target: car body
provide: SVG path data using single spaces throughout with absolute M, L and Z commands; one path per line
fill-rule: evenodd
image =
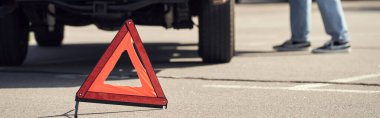
M 0 36 L 5 37 L 0 40 L 0 46 L 7 47 L 10 49 L 0 48 L 0 66 L 15 65 L 20 65 L 26 56 L 27 44 L 27 32 L 32 31 L 35 33 L 35 37 L 39 46 L 58 46 L 62 45 L 64 30 L 64 25 L 79 26 L 94 24 L 100 29 L 105 30 L 118 30 L 123 22 L 127 19 L 133 19 L 136 24 L 154 26 L 162 26 L 166 28 L 185 29 L 194 28 L 194 24 L 192 17 L 196 16 L 199 17 L 199 54 L 202 58 L 204 62 L 209 62 L 218 63 L 229 62 L 233 56 L 234 50 L 234 0 L 6 0 L 2 0 L 0 6 Z M 23 28 L 30 29 L 26 31 Z M 19 34 L 14 33 L 19 31 Z

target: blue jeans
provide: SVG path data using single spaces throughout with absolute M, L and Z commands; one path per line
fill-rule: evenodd
M 333 41 L 348 41 L 347 27 L 344 16 L 342 5 L 340 0 L 315 0 L 318 4 L 323 20 L 326 33 L 330 35 Z M 308 41 L 308 37 L 310 30 L 311 12 L 311 8 L 312 0 L 290 0 L 289 3 L 290 3 L 291 19 L 291 29 L 292 35 L 291 39 L 292 41 L 301 42 Z

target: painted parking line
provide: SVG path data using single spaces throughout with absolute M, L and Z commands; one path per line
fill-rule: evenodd
M 355 90 L 337 89 L 309 89 L 311 88 L 305 89 L 296 89 L 292 87 L 269 87 L 251 86 L 233 85 L 204 85 L 201 87 L 210 88 L 217 88 L 234 89 L 254 89 L 271 90 L 282 90 L 299 91 L 316 92 L 332 92 L 349 93 L 356 93 L 373 94 L 379 94 L 380 92 L 380 91 L 368 90 Z
M 327 82 L 331 82 L 346 83 L 357 81 L 368 79 L 376 78 L 380 77 L 380 73 L 375 73 L 377 74 L 370 74 L 358 76 L 346 78 L 331 80 Z M 328 86 L 333 84 L 322 84 L 318 83 L 316 84 L 305 84 L 299 85 L 292 87 L 295 89 L 304 89 L 315 88 Z
M 323 87 L 331 85 L 333 85 L 334 84 L 317 83 L 315 84 L 306 84 L 298 85 L 291 87 L 266 87 L 254 86 L 234 85 L 204 85 L 201 87 L 210 88 L 216 88 L 235 89 L 254 89 L 273 90 L 282 90 L 299 91 L 318 92 L 332 92 L 351 93 L 357 93 L 372 94 L 376 94 L 380 93 L 380 91 L 372 90 L 358 90 L 338 89 L 318 89 L 318 87 Z M 380 73 L 376 73 L 378 74 L 371 74 L 358 76 L 346 78 L 331 80 L 327 82 L 334 82 L 345 83 L 362 80 L 367 79 L 375 78 L 380 77 Z

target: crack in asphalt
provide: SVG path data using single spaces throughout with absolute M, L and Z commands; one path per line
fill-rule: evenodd
M 222 78 L 224 79 L 217 78 L 213 78 L 195 77 L 185 77 L 167 76 L 157 76 L 161 78 L 174 79 L 187 79 L 196 80 L 213 81 L 226 81 L 243 82 L 250 82 L 267 83 L 289 83 L 306 84 L 325 84 L 342 85 L 349 85 L 366 86 L 371 86 L 380 87 L 380 84 L 372 83 L 351 82 L 350 83 L 344 82 L 338 82 L 320 81 L 312 81 L 294 80 L 261 80 L 243 79 L 238 79 Z
M 0 72 L 9 73 L 34 73 L 49 74 L 69 74 L 78 75 L 82 75 L 82 73 L 66 72 L 56 72 L 52 71 L 36 70 L 0 70 Z
M 243 79 L 223 78 L 216 78 L 196 77 L 190 77 L 172 76 L 157 76 L 158 78 L 175 79 L 181 80 L 179 79 L 186 80 L 194 80 L 213 81 L 223 81 L 242 82 L 247 82 L 266 83 L 286 83 L 309 84 L 323 84 L 342 85 L 348 85 L 363 86 L 367 86 L 380 87 L 380 84 L 374 83 L 351 82 L 340 82 L 320 81 L 314 81 L 294 80 L 263 80 Z M 0 72 L 17 73 L 23 72 L 24 73 L 35 73 L 54 74 L 61 74 L 80 75 L 86 75 L 87 77 L 87 74 L 80 73 L 66 72 L 43 71 L 37 70 L 0 70 Z M 128 77 L 138 77 L 136 73 L 127 73 L 128 75 Z

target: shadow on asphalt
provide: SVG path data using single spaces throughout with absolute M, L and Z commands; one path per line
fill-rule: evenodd
M 30 46 L 27 58 L 24 65 L 16 67 L 0 67 L 0 88 L 39 88 L 62 87 L 71 87 L 80 86 L 91 71 L 107 48 L 108 44 L 68 44 L 61 47 L 46 47 Z M 199 58 L 196 50 L 179 50 L 178 47 L 186 48 L 187 47 L 196 47 L 196 44 L 161 43 L 145 43 L 144 45 L 156 72 L 159 73 L 162 69 L 173 68 L 179 68 L 197 66 L 205 66 L 210 64 L 203 63 L 200 61 L 191 61 L 170 63 L 170 59 L 179 58 L 184 58 L 188 59 L 195 58 Z M 107 79 L 108 80 L 118 80 L 121 72 L 124 75 L 131 75 L 130 78 L 123 77 L 123 79 L 136 79 L 136 75 L 134 71 L 129 58 L 127 57 L 121 57 L 113 72 L 111 72 L 110 76 L 114 76 Z
M 161 110 L 163 109 L 147 109 L 145 110 L 139 110 L 123 111 L 108 112 L 92 113 L 88 113 L 78 114 L 78 117 L 82 116 L 93 115 L 99 115 L 114 114 L 124 113 L 139 112 L 150 111 Z M 68 114 L 73 111 L 75 110 L 71 110 L 68 112 L 63 114 L 57 115 L 46 116 L 38 117 L 39 118 L 49 118 L 64 117 L 70 118 L 74 117 L 74 114 Z
M 375 12 L 379 12 L 380 11 L 380 7 L 358 7 L 360 8 L 354 7 L 345 7 L 344 10 L 349 11 L 366 11 Z
M 237 51 L 235 54 L 235 56 L 240 57 L 273 57 L 290 56 L 297 56 L 306 55 L 310 55 L 312 54 L 308 51 L 285 52 L 269 51 Z
M 24 65 L 17 67 L 0 67 L 0 88 L 42 88 L 65 87 L 75 87 L 80 86 L 94 67 L 106 49 L 108 44 L 68 44 L 61 47 L 53 47 L 45 48 L 34 46 L 30 46 L 27 58 Z M 158 73 L 162 70 L 170 68 L 184 68 L 189 67 L 215 65 L 212 63 L 202 63 L 197 53 L 197 44 L 162 43 L 145 43 L 144 45 L 155 69 L 156 73 Z M 133 69 L 128 57 L 122 57 L 107 80 L 136 79 L 136 74 Z M 279 53 L 271 51 L 237 51 L 235 56 L 247 56 L 251 57 L 270 56 L 299 55 L 304 53 Z M 170 62 L 171 59 L 185 59 L 185 61 Z M 122 73 L 125 77 L 119 77 Z

